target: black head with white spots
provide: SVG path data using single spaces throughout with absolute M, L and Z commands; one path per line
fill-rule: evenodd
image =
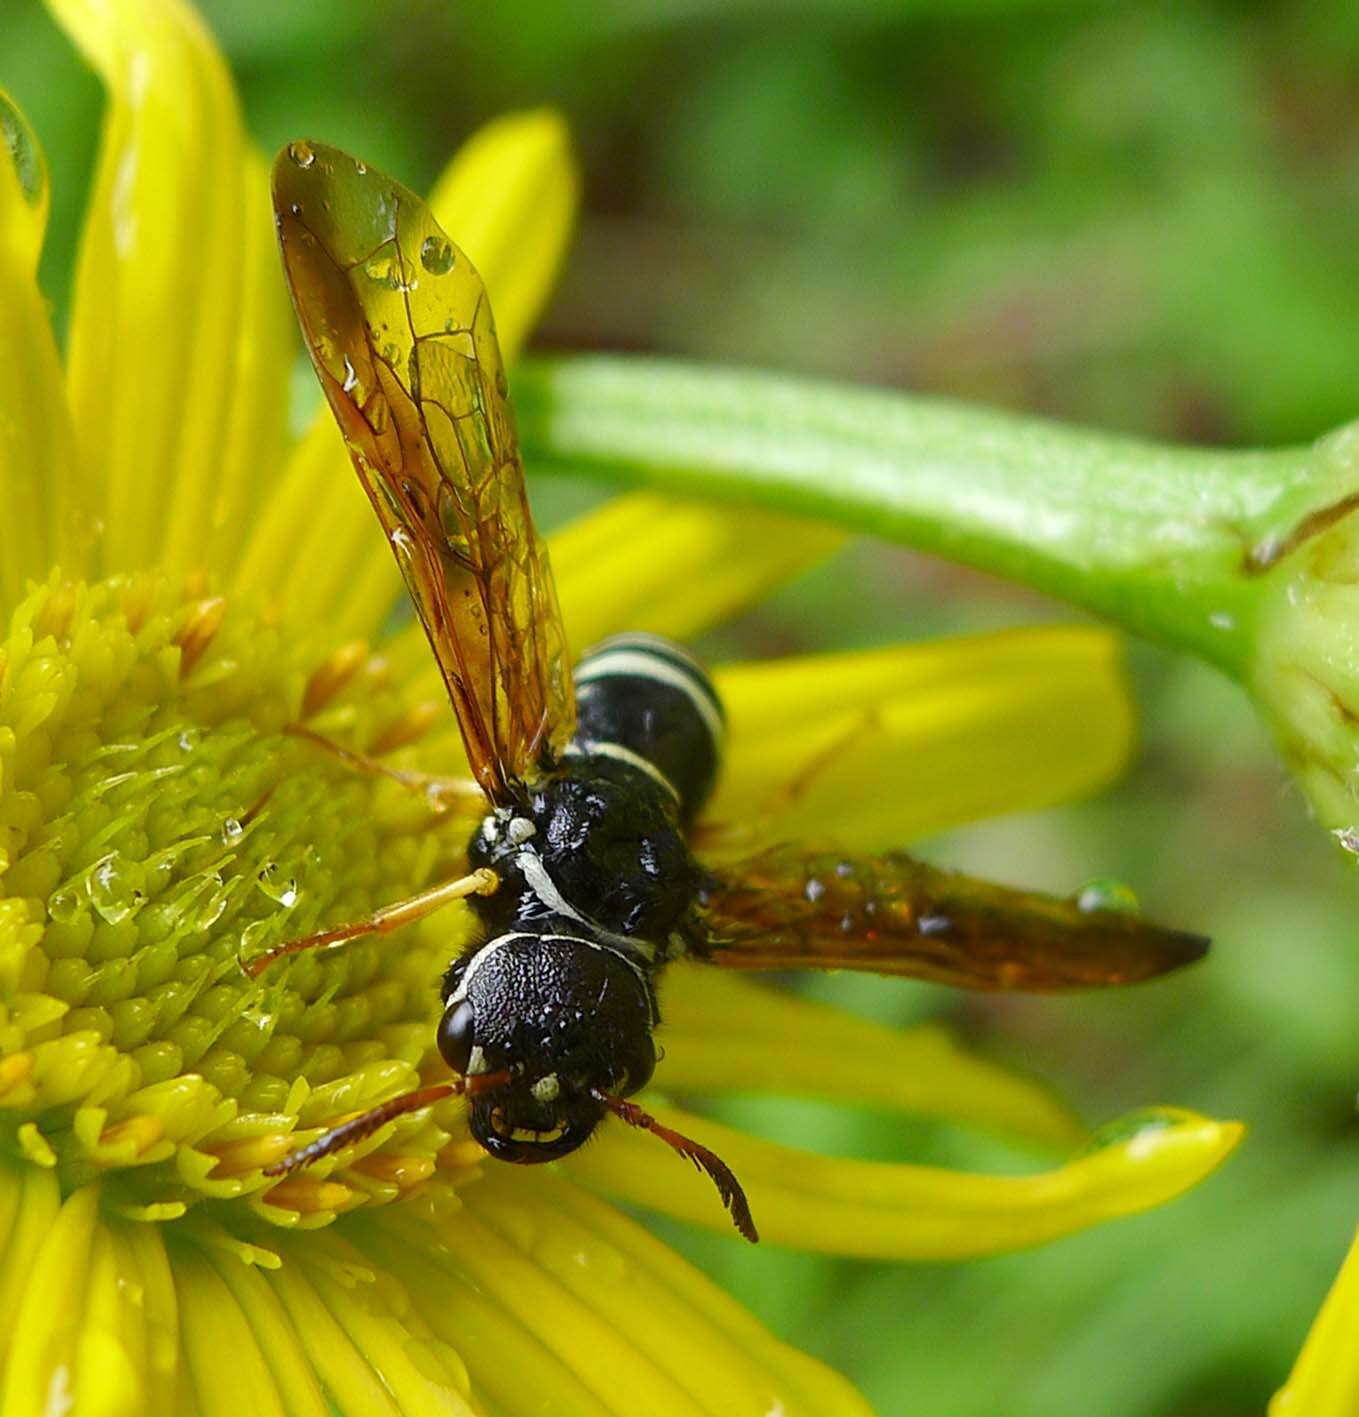
M 472 1135 L 487 1151 L 503 1160 L 525 1163 L 549 1161 L 577 1149 L 590 1135 L 607 1110 L 598 1093 L 624 1097 L 647 1084 L 657 1060 L 651 1034 L 656 1021 L 654 999 L 644 970 L 616 948 L 581 936 L 521 929 L 495 938 L 453 965 L 445 980 L 445 1010 L 436 1038 L 448 1066 L 470 1079 L 504 1072 L 506 1082 L 472 1096 L 470 1118 Z

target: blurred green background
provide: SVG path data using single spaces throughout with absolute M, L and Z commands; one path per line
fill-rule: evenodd
M 498 0 L 202 0 L 240 81 L 249 127 L 266 149 L 301 134 L 327 138 L 423 186 L 470 128 L 506 108 L 552 102 L 568 113 L 587 172 L 583 226 L 540 346 L 652 349 L 940 392 L 1163 438 L 1266 445 L 1313 436 L 1359 411 L 1359 10 L 1345 1 L 1123 4 L 1078 0 Z M 1026 1254 L 959 1266 L 845 1264 L 745 1246 L 668 1225 L 666 1234 L 786 1336 L 849 1373 L 884 1413 L 1228 1417 L 1259 1413 L 1285 1374 L 1358 1219 L 1359 958 L 1352 881 L 1306 815 L 1239 694 L 1204 668 L 1134 646 L 1146 741 L 1132 776 L 1097 803 L 991 824 L 927 845 L 933 859 L 1062 892 L 1097 874 L 1127 878 L 1155 916 L 1213 934 L 1217 952 L 1194 976 L 1120 995 L 1063 1001 L 970 999 L 925 986 L 833 978 L 804 985 L 883 1020 L 945 1017 L 979 1047 L 1060 1083 L 1093 1122 L 1149 1102 L 1174 1102 L 1250 1122 L 1249 1141 L 1221 1174 L 1173 1206 Z M 882 547 L 859 545 L 712 641 L 710 653 L 760 655 L 1025 623 L 1068 613 L 1007 586 Z M 99 92 L 35 0 L 6 0 L 0 74 L 42 134 L 53 167 L 54 215 L 44 274 L 60 315 L 97 129 Z M 752 1102 L 727 1109 L 766 1134 L 834 1151 L 990 1167 L 1021 1164 L 992 1144 L 846 1110 Z M 549 521 L 590 500 L 592 488 L 535 485 Z

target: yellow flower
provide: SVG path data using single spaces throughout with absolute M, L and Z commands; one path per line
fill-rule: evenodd
M 282 732 L 295 718 L 403 764 L 442 770 L 458 760 L 456 730 L 417 630 L 380 639 L 397 576 L 328 419 L 290 448 L 285 412 L 294 341 L 274 252 L 263 164 L 246 143 L 229 78 L 199 20 L 176 0 L 51 0 L 51 8 L 102 76 L 110 98 L 63 368 L 35 279 L 48 201 L 41 155 L 20 114 L 0 98 L 0 591 L 9 625 L 0 644 L 0 1227 L 0 1417 L 46 1412 L 863 1412 L 846 1382 L 783 1344 L 596 1191 L 725 1230 L 727 1221 L 709 1184 L 621 1126 L 555 1170 L 483 1165 L 455 1102 L 403 1118 L 349 1153 L 279 1182 L 262 1175 L 292 1138 L 403 1089 L 430 1063 L 437 976 L 469 928 L 454 909 L 385 944 L 364 942 L 247 983 L 237 959 L 329 921 L 352 918 L 434 880 L 460 850 L 467 827 Z M 1045 1088 L 966 1054 L 934 1027 L 898 1034 L 700 967 L 668 980 L 659 1094 L 790 1091 L 932 1115 L 1073 1155 L 1053 1171 L 1010 1178 L 830 1159 L 741 1136 L 657 1103 L 659 1114 L 719 1149 L 744 1179 L 767 1241 L 851 1254 L 949 1258 L 1028 1245 L 1167 1200 L 1209 1172 L 1238 1140 L 1237 1127 L 1167 1110 L 1088 1137 Z M 1125 761 L 1131 726 L 1114 645 L 1098 630 L 1060 629 L 721 671 L 732 722 L 731 767 L 714 812 L 739 822 L 872 710 L 873 730 L 776 818 L 790 837 L 835 826 L 849 847 L 877 847 L 991 812 L 1050 803 L 1102 783 Z M 834 546 L 832 534 L 794 522 L 639 497 L 621 500 L 553 541 L 563 605 L 578 645 L 622 627 L 690 635 Z M 491 124 L 449 166 L 432 203 L 486 275 L 511 358 L 550 286 L 572 220 L 576 180 L 560 121 L 535 112 Z

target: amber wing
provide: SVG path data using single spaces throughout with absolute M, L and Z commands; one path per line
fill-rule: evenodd
M 1084 909 L 1075 901 L 1007 888 L 930 866 L 902 853 L 856 859 L 784 847 L 774 849 L 724 869 L 706 891 L 704 905 L 714 964 L 741 969 L 846 969 L 912 977 L 972 989 L 1053 992 L 1130 983 L 1148 979 L 1201 958 L 1209 943 L 1201 937 L 1155 927 L 1122 912 Z
M 287 278 L 309 353 L 361 480 L 388 537 L 454 703 L 473 772 L 488 795 L 501 801 L 516 780 L 532 777 L 570 739 L 575 713 L 569 659 L 545 545 L 533 525 L 491 310 L 481 278 L 415 194 L 336 148 L 294 142 L 276 160 L 273 183 L 276 217 Z

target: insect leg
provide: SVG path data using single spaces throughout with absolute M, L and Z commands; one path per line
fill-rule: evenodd
M 305 741 L 330 753 L 354 771 L 367 775 L 383 777 L 422 797 L 433 812 L 443 813 L 462 801 L 480 807 L 486 802 L 481 788 L 473 778 L 448 777 L 392 768 L 378 759 L 351 749 L 324 736 L 298 722 L 285 726 L 284 732 Z
M 385 934 L 418 920 L 452 902 L 473 895 L 491 895 L 499 887 L 499 877 L 488 868 L 479 868 L 469 874 L 440 884 L 411 897 L 379 909 L 364 919 L 321 931 L 280 944 L 240 964 L 247 977 L 255 978 L 277 958 L 313 950 L 330 948 L 370 934 Z
M 483 1092 L 502 1085 L 510 1080 L 510 1072 L 503 1070 L 471 1079 L 455 1078 L 448 1082 L 419 1089 L 397 1096 L 331 1128 L 310 1143 L 263 1170 L 270 1177 L 284 1176 L 297 1169 L 365 1138 L 393 1119 L 454 1095 Z

